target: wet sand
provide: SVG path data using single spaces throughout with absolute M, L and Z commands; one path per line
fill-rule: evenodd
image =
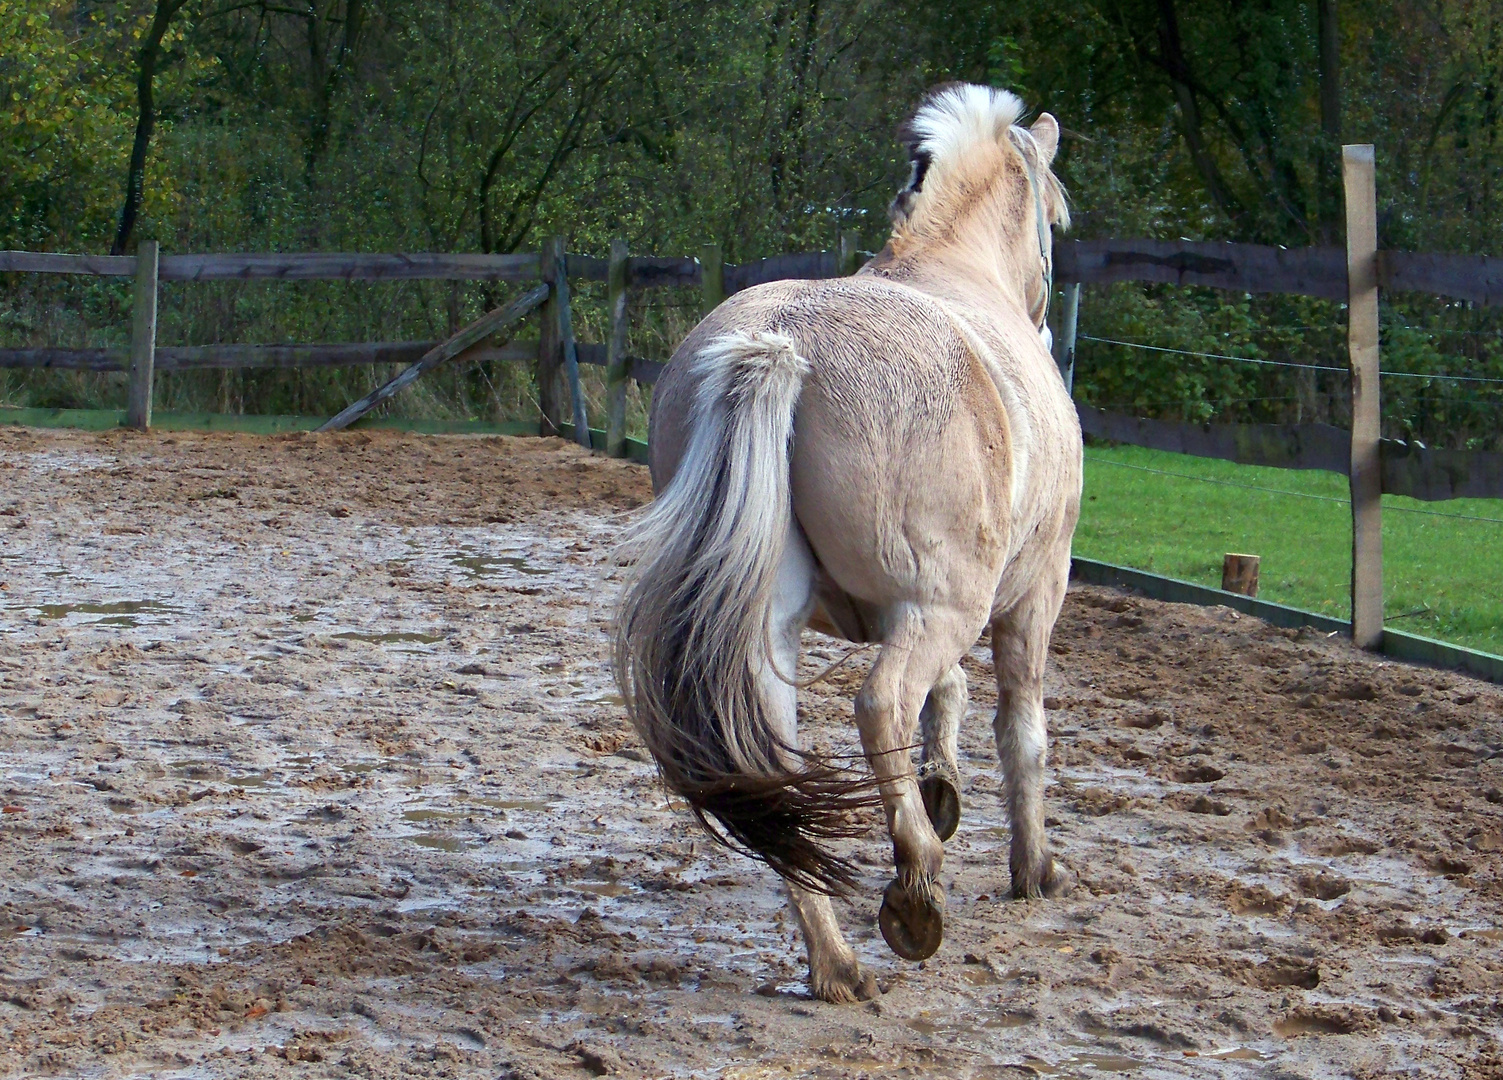
M 1061 902 L 1008 902 L 1006 822 L 988 718 L 995 701 L 984 643 L 967 660 L 973 707 L 961 735 L 965 813 L 942 875 L 949 897 L 946 945 L 922 966 L 892 957 L 874 925 L 891 851 L 880 829 L 851 845 L 869 880 L 840 910 L 852 941 L 887 993 L 862 1007 L 831 1006 L 807 998 L 801 948 L 771 873 L 712 845 L 664 794 L 629 730 L 611 682 L 606 634 L 618 575 L 606 556 L 623 514 L 649 498 L 645 469 L 590 457 L 563 441 L 364 434 L 273 437 L 1 431 L 0 449 L 0 1076 L 807 1076 L 1496 1077 L 1503 1074 L 1503 691 L 1470 678 L 1361 656 L 1338 639 L 1279 630 L 1229 611 L 1164 604 L 1092 587 L 1073 588 L 1055 638 L 1049 681 L 1052 836 L 1081 885 Z M 864 655 L 803 695 L 803 730 L 817 744 L 855 749 L 850 700 L 868 662 Z M 808 674 L 845 651 L 808 634 Z

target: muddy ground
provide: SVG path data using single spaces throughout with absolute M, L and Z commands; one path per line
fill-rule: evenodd
M 1503 1074 L 1503 692 L 1454 674 L 1378 661 L 1321 634 L 1284 632 L 1227 610 L 1168 605 L 1093 587 L 1073 589 L 1056 635 L 1049 681 L 1052 834 L 1081 884 L 1062 902 L 1010 903 L 985 647 L 968 660 L 974 707 L 961 735 L 966 817 L 948 852 L 948 939 L 932 961 L 910 966 L 888 953 L 874 925 L 880 890 L 890 875 L 884 835 L 853 842 L 869 880 L 842 916 L 887 993 L 868 1005 L 840 1008 L 807 998 L 801 950 L 771 874 L 708 843 L 658 787 L 614 697 L 605 642 L 616 575 L 605 557 L 623 514 L 648 497 L 644 470 L 546 440 L 430 438 L 383 433 L 271 438 L 10 431 L 0 445 L 0 1075 L 334 1077 L 816 1076 L 1495 1077 Z M 805 695 L 805 731 L 823 745 L 854 748 L 849 700 L 866 664 L 864 657 Z M 841 650 L 811 633 L 809 672 Z

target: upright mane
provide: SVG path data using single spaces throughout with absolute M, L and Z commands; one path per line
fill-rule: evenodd
M 895 233 L 912 235 L 934 221 L 953 221 L 968 203 L 987 190 L 1006 169 L 1009 148 L 1021 157 L 1024 170 L 1037 183 L 1048 221 L 1067 228 L 1070 217 L 1064 189 L 1050 169 L 1055 146 L 1042 147 L 1032 131 L 1017 122 L 1025 110 L 1022 101 L 1010 91 L 952 81 L 929 90 L 912 115 L 899 127 L 898 137 L 908 150 L 911 167 L 910 179 L 891 204 Z

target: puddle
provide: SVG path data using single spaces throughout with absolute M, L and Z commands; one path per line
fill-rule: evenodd
M 931 1019 L 931 1014 L 924 1010 L 904 1023 L 911 1029 L 926 1036 L 976 1034 L 990 1030 L 1004 1030 L 1022 1027 L 1034 1022 L 1037 1018 L 1033 1012 L 1002 1009 L 973 1023 Z
M 154 601 L 120 601 L 104 603 L 46 604 L 35 606 L 42 620 L 63 620 L 75 615 L 96 615 L 101 617 L 81 621 L 86 625 L 109 625 L 125 627 L 136 627 L 142 624 L 136 616 L 160 616 L 181 614 L 180 609 Z
M 465 796 L 463 801 L 492 808 L 507 810 L 546 811 L 550 810 L 555 806 L 553 802 L 544 800 L 506 799 L 472 796 Z
M 571 695 L 572 699 L 583 703 L 596 704 L 605 704 L 625 708 L 625 700 L 619 693 L 613 690 L 602 691 L 598 690 L 582 690 Z
M 430 809 L 417 809 L 406 811 L 402 814 L 403 819 L 412 822 L 439 821 L 454 820 L 464 817 L 460 814 Z
M 443 641 L 446 636 L 411 632 L 369 633 L 353 631 L 344 631 L 332 635 L 335 639 L 354 640 L 375 644 L 394 644 L 407 643 L 429 645 Z
M 169 766 L 176 777 L 184 779 L 224 783 L 241 788 L 249 788 L 265 786 L 274 779 L 273 773 L 266 771 L 236 775 L 227 775 L 224 769 L 212 762 L 197 760 L 181 760 L 169 762 Z
M 1260 1061 L 1269 1060 L 1271 1055 L 1264 1054 L 1248 1047 L 1234 1047 L 1203 1053 L 1201 1057 L 1217 1060 L 1237 1060 Z
M 507 571 L 536 576 L 548 575 L 551 571 L 535 567 L 522 557 L 513 555 L 491 555 L 481 552 L 469 545 L 461 545 L 458 553 L 448 554 L 446 557 L 450 563 L 468 571 L 475 577 L 491 577 Z
M 1128 1072 L 1141 1068 L 1146 1063 L 1141 1060 L 1121 1055 L 1105 1054 L 1075 1054 L 1055 1065 L 1034 1057 L 1025 1057 L 1023 1064 L 1039 1074 L 1069 1076 L 1093 1072 Z
M 454 853 L 470 850 L 475 846 L 447 834 L 439 833 L 423 833 L 404 837 L 408 841 L 422 847 Z

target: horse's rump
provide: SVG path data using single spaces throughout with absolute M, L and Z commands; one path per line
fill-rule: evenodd
M 995 573 L 997 546 L 1005 544 L 1009 524 L 1012 452 L 1007 416 L 992 380 L 962 328 L 932 296 L 865 274 L 849 279 L 770 283 L 739 294 L 715 312 L 682 345 L 656 394 L 652 438 L 654 482 L 660 491 L 674 471 L 688 427 L 685 405 L 694 393 L 694 356 L 718 335 L 733 331 L 771 332 L 789 337 L 809 367 L 797 405 L 791 472 L 793 511 L 825 573 L 854 598 L 876 601 L 915 591 L 929 596 L 935 584 L 925 572 L 927 555 L 973 562 L 976 573 Z

